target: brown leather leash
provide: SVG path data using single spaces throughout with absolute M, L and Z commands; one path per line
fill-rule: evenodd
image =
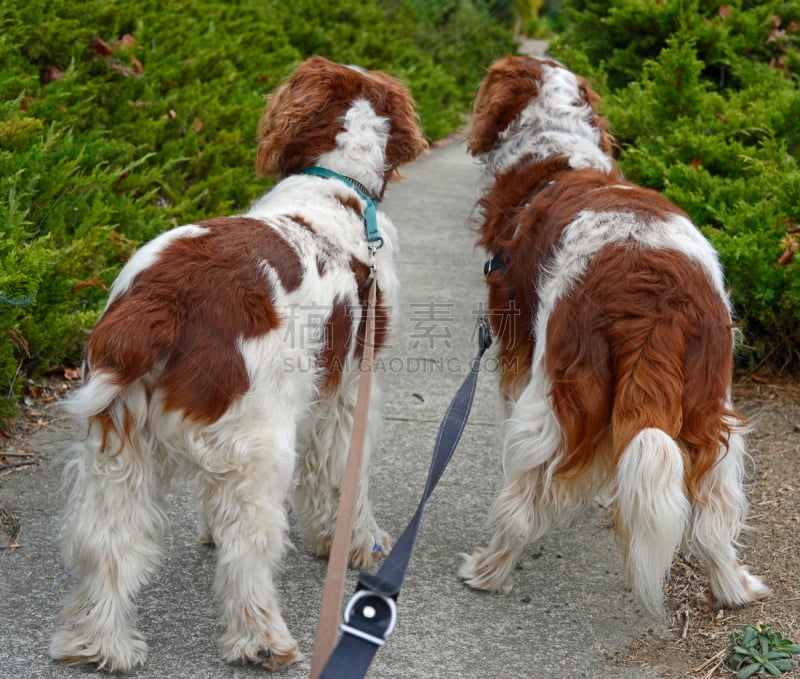
M 318 679 L 335 646 L 339 627 L 351 539 L 356 500 L 358 495 L 372 382 L 374 350 L 376 289 L 376 276 L 373 264 L 368 294 L 363 354 L 359 366 L 360 373 L 350 446 L 340 493 L 339 506 L 322 599 L 311 666 L 310 679 Z

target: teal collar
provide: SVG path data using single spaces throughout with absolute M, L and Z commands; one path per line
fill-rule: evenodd
M 344 183 L 357 192 L 360 198 L 366 202 L 366 206 L 364 218 L 367 242 L 372 243 L 379 241 L 383 241 L 378 231 L 376 201 L 367 191 L 365 187 L 355 180 L 322 167 L 317 166 L 313 166 L 302 170 L 301 174 L 306 174 L 313 175 L 325 178 L 334 178 Z

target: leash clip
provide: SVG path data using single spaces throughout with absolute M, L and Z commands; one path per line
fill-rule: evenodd
M 376 263 L 375 258 L 376 252 L 384 246 L 384 239 L 379 236 L 373 241 L 368 241 L 367 245 L 370 254 L 369 261 L 369 269 L 373 274 L 376 270 Z
M 487 317 L 483 316 L 479 321 L 478 334 L 478 339 L 479 347 L 484 351 L 489 348 L 490 348 L 493 342 L 491 327 Z

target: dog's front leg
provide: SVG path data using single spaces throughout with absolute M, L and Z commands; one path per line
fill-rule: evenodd
M 334 533 L 341 486 L 350 445 L 358 385 L 358 374 L 344 374 L 341 387 L 334 393 L 319 402 L 301 433 L 299 476 L 296 492 L 296 504 L 299 514 L 299 521 L 313 553 L 324 558 L 329 555 Z M 359 488 L 356 504 L 349 561 L 352 568 L 369 568 L 377 554 L 386 555 L 391 547 L 390 537 L 379 528 L 373 515 L 368 495 L 368 475 L 370 456 L 380 431 L 382 402 L 379 384 L 375 381 L 372 386 Z

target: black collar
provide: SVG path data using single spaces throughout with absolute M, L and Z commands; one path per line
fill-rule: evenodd
M 508 260 L 504 247 L 500 247 L 495 255 L 484 263 L 484 276 L 489 276 L 494 270 L 499 270 L 504 274 L 506 273 Z
M 493 257 L 484 263 L 484 276 L 488 276 L 494 271 L 498 270 L 505 275 L 510 258 L 507 256 L 505 248 L 501 246 Z M 539 193 L 550 186 L 555 183 L 554 179 L 539 186 L 533 193 L 525 206 L 527 208 L 533 201 Z M 515 232 L 515 236 L 519 226 L 518 224 Z

